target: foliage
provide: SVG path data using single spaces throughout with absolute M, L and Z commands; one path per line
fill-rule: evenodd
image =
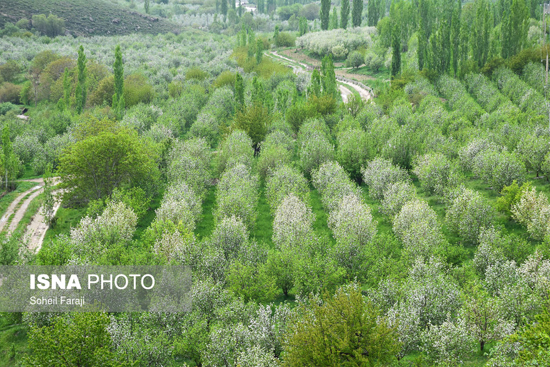
M 408 181 L 403 181 L 390 184 L 383 193 L 383 199 L 381 203 L 381 211 L 392 219 L 399 213 L 404 205 L 408 202 L 413 200 L 416 196 L 416 191 L 414 187 Z
M 336 29 L 325 31 L 307 33 L 296 40 L 296 47 L 303 48 L 317 55 L 322 56 L 331 53 L 333 48 L 338 46 L 351 52 L 361 47 L 367 47 L 371 45 L 371 35 L 376 31 L 371 27 L 366 27 L 362 28 Z
M 329 226 L 332 230 L 337 243 L 351 243 L 359 247 L 363 247 L 373 240 L 377 232 L 377 222 L 373 220 L 370 208 L 359 200 L 361 199 L 354 195 L 347 195 L 342 198 L 336 210 L 332 211 L 329 216 L 328 222 Z
M 404 170 L 395 166 L 388 160 L 380 158 L 377 158 L 367 163 L 367 166 L 362 168 L 363 181 L 369 186 L 369 195 L 374 199 L 381 200 L 386 189 L 392 184 L 400 182 L 407 182 L 409 179 L 408 173 Z
M 313 234 L 313 230 L 312 225 L 315 217 L 310 208 L 298 197 L 291 193 L 285 197 L 277 208 L 275 215 L 273 226 L 273 242 L 280 248 L 287 248 L 294 249 L 301 245 L 309 237 Z
M 434 193 L 442 196 L 447 190 L 457 186 L 460 180 L 459 174 L 456 167 L 441 153 L 436 153 L 434 154 L 427 154 L 417 158 L 415 165 L 414 172 L 418 177 L 423 188 L 429 193 Z
M 367 134 L 362 129 L 351 128 L 339 133 L 337 137 L 337 147 L 336 157 L 338 161 L 351 177 L 356 180 L 360 180 L 361 176 L 361 168 L 366 165 L 371 155 Z
M 253 145 L 257 150 L 261 141 L 263 141 L 267 133 L 268 128 L 271 123 L 272 117 L 268 109 L 262 105 L 256 103 L 251 106 L 249 106 L 237 112 L 235 118 L 235 127 L 247 133 L 252 140 Z
M 463 188 L 458 195 L 453 199 L 449 208 L 446 214 L 446 220 L 448 228 L 460 236 L 465 241 L 471 243 L 476 243 L 478 239 L 481 229 L 489 227 L 493 222 L 495 214 L 493 209 L 481 196 L 478 192 Z
M 398 348 L 395 329 L 389 325 L 386 319 L 380 317 L 378 310 L 370 303 L 364 300 L 358 287 L 352 284 L 346 287 L 338 288 L 334 296 L 324 295 L 323 300 L 315 298 L 301 302 L 288 326 L 288 332 L 285 340 L 287 353 L 284 360 L 285 365 L 298 365 L 337 366 L 348 363 L 367 366 L 391 363 Z
M 309 203 L 309 189 L 307 180 L 304 177 L 299 171 L 287 165 L 281 165 L 274 170 L 268 175 L 266 183 L 266 197 L 272 211 L 275 212 L 286 196 L 293 194 L 305 203 Z
M 318 170 L 312 174 L 312 183 L 321 195 L 321 200 L 326 210 L 330 213 L 338 209 L 342 199 L 347 196 L 355 196 L 356 198 L 360 198 L 360 190 L 349 178 L 342 167 L 338 163 L 331 161 L 321 164 Z

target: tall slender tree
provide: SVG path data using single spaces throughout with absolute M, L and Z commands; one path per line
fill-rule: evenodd
M 321 80 L 323 90 L 322 93 L 324 95 L 331 95 L 335 98 L 337 98 L 338 94 L 335 71 L 332 58 L 332 54 L 328 54 L 322 59 L 321 74 L 322 79 Z
M 338 27 L 338 16 L 336 7 L 334 7 L 331 14 L 330 18 L 330 22 L 329 29 L 337 29 Z
M 149 14 L 150 4 L 150 0 L 144 0 L 144 8 L 146 13 Z
M 237 71 L 236 75 L 235 84 L 235 96 L 238 110 L 242 110 L 244 107 L 244 81 L 241 75 Z
M 256 63 L 259 64 L 262 62 L 263 52 L 263 43 L 261 39 L 257 39 L 256 44 Z
M 87 62 L 83 47 L 82 45 L 79 47 L 77 65 L 78 69 L 77 84 L 75 93 L 76 101 L 76 111 L 79 115 L 83 110 L 85 106 L 87 97 L 87 86 L 86 82 L 87 78 L 87 69 L 86 64 Z
M 362 22 L 363 2 L 363 0 L 353 0 L 352 7 L 352 23 L 353 27 L 360 27 Z
M 489 7 L 485 0 L 476 0 L 476 15 L 473 22 L 470 41 L 473 59 L 480 68 L 487 62 L 490 44 L 490 34 L 492 26 L 492 21 Z
M 327 30 L 329 26 L 330 10 L 331 5 L 331 1 L 329 0 L 321 0 L 320 16 L 321 24 L 321 29 L 323 30 Z
M 399 30 L 399 26 L 396 22 L 392 27 L 392 56 L 391 75 L 392 79 L 399 75 L 401 67 L 401 39 Z
M 64 101 L 65 108 L 66 110 L 70 110 L 70 98 L 71 86 L 69 76 L 69 72 L 68 68 L 65 68 L 64 71 L 63 81 Z
M 349 0 L 342 0 L 341 4 L 340 15 L 340 27 L 344 29 L 346 29 L 348 25 L 350 9 L 350 5 Z
M 113 98 L 112 107 L 118 119 L 122 119 L 124 113 L 125 105 L 123 84 L 124 82 L 124 72 L 122 59 L 122 55 L 120 45 L 117 45 L 115 51 L 115 61 L 113 66 L 114 74 L 114 93 Z
M 13 179 L 18 168 L 18 159 L 14 153 L 12 143 L 10 139 L 10 130 L 8 125 L 6 124 L 3 129 L 2 134 L 2 162 L 4 171 L 5 185 L 5 189 L 7 192 L 9 182 Z
M 227 18 L 228 6 L 228 0 L 221 0 L 221 13 L 223 14 L 224 18 L 224 22 L 225 22 Z
M 524 0 L 513 0 L 511 7 L 504 11 L 501 27 L 502 41 L 502 49 L 501 54 L 503 58 L 508 58 L 518 53 L 525 45 L 527 40 L 529 16 L 529 11 Z
M 376 26 L 378 21 L 380 17 L 380 2 L 376 0 L 368 0 L 367 7 L 367 22 L 368 26 Z
M 456 76 L 458 72 L 458 66 L 460 57 L 459 52 L 460 42 L 461 20 L 461 0 L 457 0 L 457 4 L 453 12 L 451 23 L 451 30 L 450 37 L 452 45 L 451 56 L 451 66 L 453 74 Z

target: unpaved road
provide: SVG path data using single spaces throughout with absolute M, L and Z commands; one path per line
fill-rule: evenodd
M 28 243 L 28 248 L 36 253 L 40 250 L 47 230 L 48 230 L 48 225 L 42 213 L 43 208 L 41 207 L 31 220 L 31 222 L 27 228 L 24 238 L 25 242 Z M 56 198 L 55 204 L 53 208 L 54 217 L 61 204 L 61 195 L 57 195 Z
M 16 212 L 14 217 L 10 223 L 8 230 L 9 233 L 12 233 L 17 227 L 19 223 L 25 214 L 30 204 L 38 195 L 42 193 L 42 186 L 38 186 L 40 187 L 26 199 L 21 206 Z
M 347 102 L 349 98 L 349 97 L 352 93 L 350 90 L 342 85 L 339 85 L 339 89 L 341 93 L 342 99 L 344 103 L 348 103 Z
M 9 206 L 4 214 L 0 220 L 0 231 L 2 231 L 8 221 L 10 216 L 14 213 L 15 209 L 21 200 L 25 197 L 30 193 L 39 189 L 43 186 L 38 185 L 26 191 L 19 195 Z M 20 217 L 17 223 L 19 222 L 21 218 Z
M 349 94 L 343 94 L 346 93 L 342 88 L 342 87 L 346 90 L 351 93 L 347 87 L 351 87 L 359 93 L 362 99 L 366 101 L 372 98 L 371 92 L 362 87 L 345 81 L 337 78 L 338 83 L 344 84 L 346 87 L 340 85 L 340 89 L 342 96 L 343 101 L 346 102 Z M 269 54 L 276 59 L 279 58 L 284 60 L 288 62 L 293 69 L 295 74 L 305 72 L 311 68 L 311 67 L 303 63 L 296 61 L 285 56 L 281 55 L 275 51 L 270 51 Z

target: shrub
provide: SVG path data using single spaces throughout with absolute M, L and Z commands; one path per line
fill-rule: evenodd
M 317 171 L 313 172 L 312 177 L 313 184 L 320 194 L 322 203 L 324 207 L 329 213 L 337 209 L 343 197 L 351 195 L 360 198 L 360 190 L 349 178 L 342 167 L 337 162 L 329 161 L 321 165 Z
M 125 103 L 126 107 L 130 107 L 139 103 L 149 103 L 153 100 L 154 92 L 152 86 L 148 82 L 147 78 L 140 74 L 133 74 L 125 78 L 124 83 L 124 95 Z
M 546 156 L 550 151 L 550 144 L 548 140 L 548 136 L 546 135 L 537 136 L 533 134 L 523 135 L 517 146 L 517 154 L 524 162 L 526 166 L 536 172 L 537 177 L 542 168 Z
M 381 212 L 389 216 L 393 219 L 401 210 L 404 205 L 408 202 L 416 198 L 416 191 L 413 185 L 407 181 L 400 181 L 402 182 L 391 183 L 383 193 L 383 199 L 381 203 Z
M 226 260 L 231 260 L 237 258 L 243 247 L 248 241 L 249 235 L 246 226 L 240 218 L 233 216 L 226 217 L 218 221 L 210 238 L 211 245 L 222 250 Z
M 221 144 L 217 160 L 218 171 L 222 172 L 239 164 L 243 164 L 249 168 L 251 167 L 254 156 L 254 151 L 252 147 L 252 141 L 248 135 L 244 132 L 239 130 L 234 130 Z
M 422 257 L 426 259 L 433 255 L 434 251 L 444 240 L 444 238 L 435 212 L 426 202 L 416 199 L 406 203 L 395 217 L 393 225 L 393 231 L 403 242 L 406 250 L 412 258 Z
M 243 164 L 234 164 L 232 168 L 228 168 L 222 175 L 218 184 L 216 199 L 217 207 L 214 212 L 216 221 L 220 221 L 224 218 L 234 216 L 240 219 L 249 228 L 253 228 L 257 216 L 256 208 L 258 197 L 259 180 L 257 176 L 251 174 L 249 168 Z
M 284 165 L 277 168 L 269 174 L 266 184 L 266 197 L 272 211 L 275 212 L 284 198 L 290 194 L 292 194 L 305 203 L 309 203 L 309 190 L 308 183 L 304 176 L 297 170 L 287 165 Z
M 350 176 L 355 180 L 360 180 L 361 176 L 361 169 L 368 161 L 370 154 L 370 148 L 367 135 L 362 129 L 348 129 L 339 133 L 337 139 L 337 145 L 338 147 L 336 155 L 338 161 Z
M 257 169 L 261 177 L 264 178 L 272 171 L 283 165 L 290 164 L 292 159 L 291 154 L 284 147 L 278 146 L 268 145 L 270 146 L 262 148 L 260 156 L 257 163 Z
M 8 60 L 5 64 L 0 65 L 0 80 L 4 79 L 2 80 L 5 82 L 13 82 L 14 80 L 20 72 L 22 68 L 18 65 L 16 61 L 12 60 Z
M 186 80 L 190 80 L 195 79 L 200 81 L 205 79 L 210 75 L 205 71 L 204 71 L 197 67 L 193 67 L 186 72 L 185 76 Z
M 278 47 L 294 47 L 296 39 L 295 36 L 290 33 L 286 32 L 280 32 L 276 40 L 275 41 L 275 45 Z
M 476 243 L 479 237 L 479 234 L 482 228 L 487 228 L 491 226 L 495 215 L 493 209 L 481 196 L 478 192 L 467 189 L 462 189 L 460 193 L 453 199 L 446 215 L 447 224 L 449 229 L 461 237 L 467 242 L 472 243 Z
M 226 87 L 230 87 L 232 88 L 234 87 L 235 79 L 235 75 L 233 72 L 226 70 L 219 74 L 217 78 L 214 80 L 213 85 L 216 88 Z
M 406 182 L 410 180 L 408 173 L 404 170 L 394 165 L 388 160 L 381 158 L 376 158 L 368 163 L 367 166 L 362 168 L 363 181 L 369 186 L 369 194 L 373 199 L 380 200 L 383 198 L 383 193 L 391 184 L 399 182 Z
M 433 154 L 427 154 L 418 158 L 415 165 L 414 172 L 418 177 L 422 186 L 428 193 L 433 194 L 443 195 L 447 189 L 454 187 L 458 184 L 459 179 L 455 168 L 443 154 L 439 153 L 435 153 Z
M 22 88 L 20 85 L 16 85 L 12 83 L 8 82 L 4 82 L 0 87 L 0 102 L 8 102 L 16 104 L 20 104 L 20 96 Z
M 499 152 L 492 150 L 486 150 L 478 155 L 476 158 L 476 163 L 474 169 L 474 174 L 482 179 L 491 185 L 493 189 L 499 192 L 506 186 L 510 185 L 515 181 L 522 185 L 526 174 L 524 165 L 514 153 L 510 153 L 506 150 Z
M 43 154 L 43 150 L 42 145 L 38 139 L 38 137 L 34 135 L 25 134 L 16 137 L 13 142 L 13 149 L 15 153 L 24 164 L 30 163 L 35 156 L 39 153 Z
M 315 217 L 310 208 L 299 198 L 292 193 L 285 197 L 277 208 L 273 224 L 273 242 L 280 248 L 288 248 L 293 249 L 303 244 L 305 240 L 313 235 L 313 224 Z
M 326 55 L 332 52 L 333 48 L 338 46 L 342 48 L 351 51 L 357 50 L 359 47 L 363 47 L 367 48 L 372 43 L 370 35 L 375 31 L 373 27 L 356 27 L 358 28 L 340 29 L 336 29 L 327 31 L 307 33 L 296 40 L 297 47 L 306 49 L 320 56 Z

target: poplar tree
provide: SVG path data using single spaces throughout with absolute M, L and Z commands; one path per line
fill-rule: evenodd
M 321 77 L 319 72 L 318 69 L 314 69 L 312 73 L 311 80 L 311 94 L 316 96 L 319 97 L 321 93 Z
M 77 65 L 78 69 L 78 73 L 76 90 L 75 94 L 76 98 L 76 109 L 77 115 L 81 113 L 85 107 L 87 94 L 86 81 L 87 77 L 86 58 L 82 44 L 79 48 L 78 55 Z
M 321 22 L 321 30 L 327 30 L 329 26 L 330 9 L 331 5 L 331 1 L 329 0 L 321 0 L 320 18 Z
M 360 27 L 362 22 L 363 2 L 363 0 L 353 0 L 352 7 L 352 21 L 353 27 Z
M 279 27 L 277 24 L 275 27 L 273 39 L 276 46 L 278 45 L 279 28 Z
M 502 46 L 501 54 L 503 58 L 508 58 L 518 53 L 526 43 L 527 40 L 529 16 L 529 12 L 524 0 L 513 0 L 511 8 L 505 10 L 501 26 Z
M 122 118 L 124 112 L 125 104 L 123 89 L 123 82 L 124 75 L 122 59 L 122 55 L 120 45 L 117 45 L 115 51 L 115 61 L 113 66 L 114 72 L 114 93 L 113 98 L 112 107 L 118 119 Z
M 392 79 L 396 77 L 400 72 L 401 64 L 401 40 L 398 23 L 394 23 L 392 30 L 392 56 L 391 75 Z
M 475 61 L 480 68 L 484 66 L 487 61 L 488 57 L 490 42 L 490 34 L 492 26 L 492 21 L 488 4 L 483 0 L 478 0 L 476 3 L 476 16 L 472 25 L 470 42 L 474 61 Z
M 235 84 L 235 96 L 238 110 L 242 110 L 244 106 L 244 81 L 241 75 L 237 71 L 236 75 Z
M 330 24 L 329 29 L 337 29 L 338 27 L 338 16 L 336 7 L 334 7 L 332 13 L 330 17 Z
M 65 68 L 64 71 L 63 81 L 64 101 L 65 109 L 68 110 L 70 109 L 70 94 L 71 88 L 69 76 L 69 72 L 68 68 Z
M 150 0 L 145 0 L 144 3 L 144 8 L 146 13 L 149 14 Z
M 257 64 L 260 64 L 262 60 L 263 54 L 263 41 L 262 43 L 261 39 L 257 39 L 256 44 L 256 60 Z
M 227 18 L 228 6 L 228 0 L 222 0 L 221 3 L 221 11 L 224 17 L 224 22 L 225 22 Z
M 336 99 L 338 95 L 336 79 L 333 61 L 332 58 L 332 54 L 327 54 L 322 60 L 321 73 L 322 79 L 323 95 L 331 95 Z
M 10 139 L 10 130 L 8 125 L 6 124 L 3 129 L 2 134 L 2 154 L 3 152 L 2 160 L 4 172 L 5 182 L 5 190 L 8 191 L 8 184 L 11 179 L 13 179 L 18 169 L 18 159 L 15 155 L 13 151 L 12 143 Z
M 376 26 L 378 21 L 380 17 L 380 5 L 379 1 L 375 0 L 368 0 L 367 9 L 367 22 L 368 26 Z
M 340 27 L 344 29 L 346 29 L 348 24 L 350 8 L 350 5 L 349 0 L 342 0 L 340 12 Z
M 459 50 L 461 38 L 460 31 L 461 33 L 461 26 L 460 22 L 461 14 L 461 0 L 457 0 L 457 5 L 453 12 L 451 23 L 451 29 L 450 38 L 452 43 L 451 60 L 451 65 L 454 75 L 456 76 L 458 72 L 458 65 L 460 57 L 459 53 L 461 52 Z

